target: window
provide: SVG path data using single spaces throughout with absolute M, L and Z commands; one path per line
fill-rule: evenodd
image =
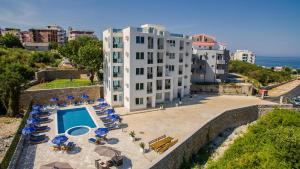
M 136 36 L 136 43 L 139 44 L 144 44 L 144 37 L 142 36 Z
M 113 100 L 116 101 L 117 101 L 117 95 L 113 95 Z
M 175 53 L 168 53 L 170 59 L 175 59 Z
M 144 88 L 144 83 L 136 83 L 136 90 L 143 90 Z
M 144 59 L 144 52 L 136 52 L 136 59 Z
M 168 67 L 169 71 L 174 71 L 174 65 L 169 65 Z
M 175 40 L 167 40 L 167 42 L 171 45 L 169 46 L 175 47 L 176 43 L 175 44 Z
M 136 75 L 143 75 L 144 73 L 144 68 L 136 68 Z
M 122 38 L 123 37 L 113 37 L 113 48 L 122 48 L 123 47 Z
M 135 104 L 138 105 L 142 105 L 143 103 L 143 98 L 135 98 Z

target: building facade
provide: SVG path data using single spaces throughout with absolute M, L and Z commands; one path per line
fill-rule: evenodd
M 44 28 L 33 28 L 29 29 L 29 32 L 32 44 L 33 43 L 47 43 L 54 42 L 62 44 L 66 42 L 66 32 L 62 27 L 55 25 L 49 25 L 51 26 L 47 26 Z
M 191 72 L 192 70 L 191 83 L 214 83 L 225 82 L 227 78 L 228 72 L 228 65 L 230 58 L 229 52 L 223 44 L 217 42 L 214 37 L 204 34 L 198 34 L 192 36 L 192 48 L 193 52 L 192 59 L 192 67 Z
M 231 54 L 231 59 L 233 60 L 237 60 L 247 62 L 253 64 L 255 64 L 256 56 L 254 52 L 247 50 L 236 50 L 235 52 Z
M 93 37 L 96 38 L 96 34 L 95 36 L 94 31 L 88 30 L 82 30 L 74 29 L 71 27 L 69 27 L 68 30 L 68 41 L 73 40 L 74 40 L 78 37 L 83 36 Z
M 164 27 L 159 25 L 146 24 L 139 28 L 129 27 L 122 29 L 109 28 L 103 32 L 104 66 L 104 91 L 105 99 L 113 106 L 123 106 L 130 111 L 135 110 L 145 109 L 149 107 L 154 107 L 158 104 L 170 101 L 176 98 L 180 98 L 190 93 L 191 60 L 192 54 L 192 42 L 188 37 L 181 34 L 173 34 L 166 31 Z
M 24 45 L 24 43 L 32 42 L 31 35 L 30 37 L 30 32 L 28 31 L 22 31 L 21 34 L 21 41 Z

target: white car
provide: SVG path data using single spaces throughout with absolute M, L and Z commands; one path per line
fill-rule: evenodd
M 300 97 L 299 96 L 292 99 L 292 101 L 293 105 L 298 106 L 300 106 Z

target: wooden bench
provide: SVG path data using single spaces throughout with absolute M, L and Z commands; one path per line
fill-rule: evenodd
M 162 135 L 164 136 L 161 136 L 148 142 L 150 148 L 152 149 L 152 145 L 156 142 L 162 139 L 166 138 L 166 135 Z
M 175 140 L 167 144 L 161 148 L 158 152 L 161 154 L 165 152 L 167 150 L 178 142 L 178 139 Z

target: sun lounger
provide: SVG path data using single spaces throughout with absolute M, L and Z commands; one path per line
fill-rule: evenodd
M 30 144 L 37 144 L 44 143 L 48 141 L 48 137 L 44 136 L 45 135 L 39 135 L 41 136 L 36 136 L 32 137 L 31 135 L 30 140 Z
M 101 139 L 90 138 L 87 140 L 91 143 L 98 145 L 101 143 L 100 140 Z
M 104 113 L 106 112 L 99 110 L 101 111 L 95 111 L 98 116 L 107 115 L 107 113 Z
M 32 135 L 34 134 L 30 135 L 30 140 L 34 140 L 42 138 L 45 138 L 47 136 L 45 134 L 37 135 Z
M 50 130 L 50 127 L 46 126 L 34 126 L 35 130 L 35 133 L 39 133 L 46 132 Z
M 32 116 L 34 117 L 45 117 L 51 115 L 49 112 L 50 111 L 45 111 L 38 114 Z
M 75 146 L 75 143 L 73 142 L 68 142 L 67 146 L 66 144 L 67 151 L 71 151 Z
M 36 118 L 40 124 L 47 123 L 52 121 L 52 119 L 47 118 L 49 117 L 46 117 L 42 118 Z
M 156 142 L 166 137 L 166 135 L 162 135 L 164 136 L 161 136 L 148 142 L 150 148 L 150 144 L 151 145 Z
M 119 128 L 119 127 L 115 122 L 113 125 L 107 126 L 105 127 L 108 128 L 110 130 L 120 129 Z
M 67 103 L 65 102 L 57 105 L 60 107 L 66 107 L 67 105 Z
M 93 100 L 88 100 L 88 102 L 87 100 L 88 104 L 94 104 L 96 102 Z
M 55 146 L 52 146 L 53 151 L 60 151 L 61 149 L 61 147 L 57 145 L 53 145 Z

